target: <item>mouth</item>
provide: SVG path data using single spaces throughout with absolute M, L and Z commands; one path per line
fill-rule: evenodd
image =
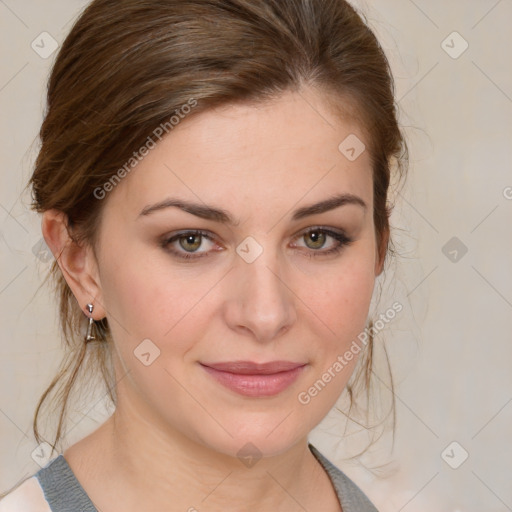
M 274 396 L 280 393 L 292 385 L 302 372 L 308 363 L 299 363 L 287 361 L 273 361 L 266 363 L 255 363 L 248 361 L 231 361 L 233 362 L 209 363 L 200 363 L 204 370 L 218 382 L 227 388 L 241 395 L 253 397 L 265 397 Z

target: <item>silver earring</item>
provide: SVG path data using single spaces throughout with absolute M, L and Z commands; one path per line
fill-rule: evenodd
M 93 304 L 89 303 L 86 307 L 90 315 L 85 340 L 87 342 L 95 340 L 95 336 L 93 335 L 92 331 L 94 324 L 94 320 L 92 317 L 93 308 Z

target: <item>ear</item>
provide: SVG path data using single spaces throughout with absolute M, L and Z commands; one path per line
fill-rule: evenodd
M 380 242 L 377 240 L 376 248 L 376 252 L 375 275 L 377 276 L 381 274 L 383 270 L 387 251 L 389 241 L 390 233 L 389 226 L 387 226 L 382 234 Z
M 92 317 L 97 321 L 107 316 L 104 308 L 97 262 L 91 246 L 83 243 L 79 245 L 70 234 L 67 216 L 63 212 L 53 209 L 44 211 L 42 221 L 42 233 L 46 243 L 54 255 L 66 281 L 81 308 L 87 316 L 91 316 L 86 307 L 87 303 L 92 303 L 94 307 Z

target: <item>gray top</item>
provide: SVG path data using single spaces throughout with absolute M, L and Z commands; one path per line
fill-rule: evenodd
M 37 478 L 52 512 L 98 512 L 94 505 L 75 476 L 62 454 L 36 473 Z M 313 445 L 309 444 L 309 448 L 328 474 L 334 487 L 341 505 L 343 512 L 378 512 L 374 506 L 358 486 L 318 451 Z

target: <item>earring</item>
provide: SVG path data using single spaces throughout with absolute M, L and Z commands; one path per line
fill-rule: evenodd
M 89 303 L 86 307 L 90 315 L 85 340 L 86 343 L 90 341 L 91 341 L 95 340 L 95 336 L 93 335 L 92 331 L 94 324 L 94 320 L 92 317 L 93 308 L 93 304 Z

